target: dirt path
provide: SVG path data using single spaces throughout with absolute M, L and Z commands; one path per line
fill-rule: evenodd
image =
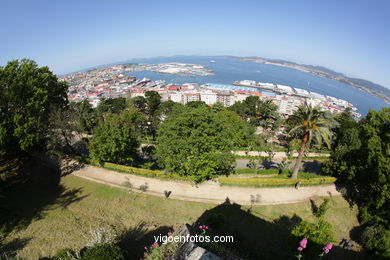
M 213 203 L 223 203 L 227 197 L 232 201 L 242 205 L 247 205 L 251 204 L 251 195 L 260 199 L 258 205 L 284 204 L 300 202 L 316 196 L 328 196 L 341 195 L 336 189 L 335 185 L 314 186 L 308 187 L 302 187 L 298 190 L 289 187 L 277 188 L 261 188 L 239 187 L 219 186 L 218 182 L 209 181 L 196 186 L 186 182 L 156 179 L 121 173 L 97 167 L 87 165 L 81 169 L 73 172 L 73 175 L 93 181 L 121 188 L 128 189 L 123 185 L 127 180 L 131 183 L 133 192 L 141 192 L 152 195 L 164 197 L 164 191 L 171 191 L 169 198 L 183 200 Z M 141 191 L 139 186 L 147 186 L 146 191 Z

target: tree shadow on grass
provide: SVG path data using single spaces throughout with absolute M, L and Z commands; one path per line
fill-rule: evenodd
M 60 183 L 60 179 L 61 173 L 59 165 L 56 161 L 42 160 L 35 157 L 27 157 L 17 161 L 11 165 L 7 165 L 6 170 L 1 173 L 3 178 L 0 181 L 0 239 L 0 250 L 4 247 L 14 250 L 20 249 L 27 243 L 29 239 L 21 241 L 12 241 L 15 243 L 8 242 L 4 245 L 1 243 L 7 236 L 10 232 L 20 230 L 26 228 L 32 221 L 42 218 L 45 214 L 45 210 L 60 207 L 65 208 L 71 204 L 84 198 L 86 196 L 80 196 L 81 189 L 68 189 Z M 7 164 L 8 160 L 0 160 L 0 164 Z
M 155 237 L 160 235 L 164 236 L 172 229 L 168 227 L 164 226 L 153 229 L 148 229 L 145 223 L 140 223 L 134 228 L 128 229 L 123 232 L 118 239 L 119 240 L 118 245 L 124 252 L 126 259 L 133 260 L 138 260 L 143 258 L 145 250 L 145 247 L 149 248 L 155 241 Z
M 273 221 L 266 220 L 253 215 L 246 210 L 242 209 L 241 205 L 233 203 L 227 200 L 222 204 L 204 212 L 201 217 L 197 220 L 196 225 L 203 224 L 209 225 L 212 229 L 215 235 L 231 235 L 234 239 L 234 243 L 226 243 L 222 245 L 245 259 L 296 259 L 297 249 L 301 238 L 292 236 L 291 231 L 295 225 L 299 224 L 303 220 L 298 216 L 283 216 Z M 364 259 L 359 253 L 341 248 L 335 245 L 329 254 L 325 259 Z M 304 259 L 317 259 L 322 250 L 323 245 L 317 244 L 309 240 L 308 248 L 303 251 Z
M 25 244 L 26 246 L 31 239 L 32 238 L 16 238 L 12 240 L 2 244 L 0 244 L 0 252 L 11 252 L 11 256 L 13 251 L 14 252 L 23 248 L 24 248 Z M 0 254 L 0 259 L 2 259 L 1 256 Z

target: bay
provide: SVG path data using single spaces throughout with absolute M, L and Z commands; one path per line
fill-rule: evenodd
M 165 74 L 149 71 L 136 71 L 126 74 L 140 78 L 145 77 L 154 80 L 164 80 L 168 83 L 174 83 L 178 84 L 189 83 L 194 83 L 203 84 L 207 83 L 226 84 L 231 84 L 235 81 L 246 80 L 254 80 L 258 82 L 264 82 L 287 85 L 292 87 L 304 89 L 309 91 L 331 96 L 345 100 L 353 104 L 363 116 L 367 113 L 369 109 L 379 110 L 383 107 L 389 107 L 389 105 L 380 99 L 360 90 L 339 82 L 325 78 L 320 77 L 294 69 L 290 68 L 272 65 L 268 64 L 240 61 L 230 57 L 200 56 L 174 56 L 170 57 L 162 57 L 138 59 L 134 59 L 129 61 L 135 63 L 154 64 L 175 62 L 205 65 L 209 69 L 213 71 L 214 75 L 208 76 L 190 76 Z

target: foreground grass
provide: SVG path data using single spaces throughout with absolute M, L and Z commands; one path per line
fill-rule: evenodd
M 26 241 L 25 245 L 18 251 L 19 255 L 26 259 L 37 259 L 41 257 L 49 257 L 54 255 L 58 249 L 68 247 L 76 249 L 82 248 L 87 242 L 90 229 L 105 226 L 112 225 L 120 229 L 132 229 L 141 225 L 148 230 L 155 230 L 162 227 L 176 228 L 185 223 L 193 223 L 207 210 L 211 210 L 218 205 L 168 199 L 135 193 L 92 182 L 73 176 L 68 176 L 61 179 L 61 184 L 67 189 L 79 190 L 77 196 L 81 199 L 68 203 L 52 204 L 43 209 L 40 217 L 31 221 L 28 226 L 18 231 L 11 232 L 5 239 L 5 243 L 13 241 Z M 331 199 L 331 206 L 325 218 L 333 224 L 337 239 L 349 237 L 349 231 L 358 224 L 356 216 L 357 212 L 355 208 L 351 209 L 343 198 L 336 196 Z M 251 214 L 257 219 L 261 219 L 270 223 L 282 216 L 291 217 L 295 214 L 306 220 L 313 220 L 310 201 L 300 203 L 269 206 L 255 206 L 251 208 Z M 242 211 L 247 211 L 250 207 L 241 206 Z M 315 201 L 319 203 L 323 200 L 319 198 Z

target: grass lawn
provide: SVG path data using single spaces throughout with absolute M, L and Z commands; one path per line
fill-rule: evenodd
M 120 189 L 92 182 L 71 175 L 62 178 L 60 184 L 65 189 L 61 192 L 74 191 L 72 199 L 67 202 L 65 198 L 54 200 L 42 208 L 38 217 L 34 217 L 24 226 L 8 234 L 3 242 L 11 248 L 19 248 L 18 254 L 27 259 L 37 259 L 41 257 L 49 257 L 54 255 L 58 249 L 68 247 L 80 250 L 87 242 L 89 229 L 111 225 L 117 228 L 133 231 L 137 229 L 139 238 L 146 235 L 157 234 L 160 230 L 165 232 L 169 228 L 176 228 L 185 223 L 192 223 L 196 221 L 203 215 L 216 209 L 218 205 L 175 200 L 128 192 Z M 251 238 L 264 238 L 264 234 L 252 232 L 251 225 L 264 223 L 279 230 L 278 225 L 274 220 L 280 220 L 281 215 L 290 218 L 296 215 L 305 220 L 313 220 L 310 201 L 300 203 L 269 206 L 255 206 L 251 209 L 251 213 L 247 213 L 250 206 L 238 206 L 239 214 L 244 214 L 248 220 L 246 227 Z M 331 207 L 326 215 L 326 219 L 333 224 L 337 239 L 349 237 L 349 232 L 353 227 L 358 225 L 356 208 L 350 209 L 347 203 L 343 198 L 336 196 L 331 199 Z M 151 245 L 153 237 L 138 239 L 134 248 L 134 259 L 139 259 L 145 245 Z M 275 243 L 274 248 L 269 249 L 267 243 L 267 248 L 257 247 L 252 250 L 268 251 L 272 255 L 274 251 L 282 251 Z M 30 206 L 34 207 L 34 203 L 40 204 L 39 199 L 45 200 L 45 198 L 37 196 Z M 233 222 L 235 213 L 232 212 L 230 216 Z M 317 197 L 316 202 L 320 203 L 322 199 Z

